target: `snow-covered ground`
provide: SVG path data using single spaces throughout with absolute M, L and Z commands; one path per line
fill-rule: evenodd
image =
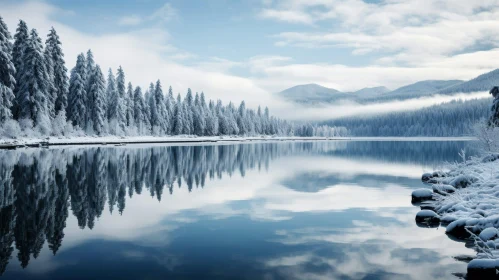
M 499 160 L 499 154 L 493 154 L 480 158 L 473 158 L 464 162 L 451 166 L 450 171 L 429 173 L 423 175 L 422 180 L 431 185 L 431 189 L 413 191 L 413 203 L 424 201 L 421 205 L 422 210 L 416 217 L 416 222 L 429 226 L 441 225 L 446 227 L 446 233 L 450 238 L 466 242 L 468 246 L 475 248 L 477 253 L 476 259 L 470 262 L 468 266 L 468 272 L 470 276 L 483 277 L 487 275 L 494 275 L 499 267 Z M 432 196 L 428 196 L 428 190 L 432 190 Z
M 0 148 L 45 145 L 80 145 L 119 144 L 176 143 L 188 143 L 233 142 L 256 141 L 313 141 L 336 140 L 365 141 L 465 141 L 476 140 L 472 137 L 304 137 L 282 136 L 254 136 L 250 137 L 236 136 L 221 136 L 201 137 L 190 135 L 181 135 L 179 136 L 166 136 L 162 137 L 150 136 L 128 136 L 124 137 L 116 136 L 106 136 L 100 137 L 94 136 L 72 137 L 55 137 L 33 138 L 7 139 L 0 139 Z

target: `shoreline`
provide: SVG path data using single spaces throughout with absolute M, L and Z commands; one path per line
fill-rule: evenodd
M 265 136 L 245 137 L 227 136 L 199 137 L 191 136 L 177 137 L 167 136 L 163 137 L 145 136 L 120 137 L 114 136 L 91 137 L 81 137 L 63 138 L 59 137 L 37 138 L 29 138 L 6 140 L 0 140 L 0 149 L 34 148 L 56 146 L 66 146 L 113 145 L 118 146 L 144 144 L 188 144 L 217 143 L 226 143 L 235 142 L 239 143 L 248 142 L 262 142 L 299 141 L 472 141 L 477 139 L 474 137 L 277 137 Z
M 476 251 L 476 255 L 468 264 L 468 279 L 491 279 L 487 277 L 496 279 L 499 268 L 499 178 L 496 174 L 499 169 L 499 154 L 492 153 L 454 164 L 449 171 L 436 171 L 432 173 L 426 173 L 422 175 L 422 181 L 427 187 L 412 191 L 412 204 L 421 208 L 415 218 L 417 226 L 432 228 L 441 227 L 445 228 L 445 233 L 449 238 L 459 242 L 464 242 Z

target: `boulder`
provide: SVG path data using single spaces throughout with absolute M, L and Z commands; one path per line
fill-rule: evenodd
M 433 193 L 431 190 L 427 189 L 416 189 L 418 190 L 414 190 L 411 195 L 412 197 L 412 202 L 421 202 L 434 199 L 433 198 Z
M 467 279 L 497 279 L 496 270 L 499 265 L 498 260 L 494 259 L 474 259 L 468 263 L 467 272 Z
M 418 212 L 415 219 L 417 223 L 428 224 L 439 224 L 440 222 L 440 217 L 438 214 L 431 210 L 422 210 Z

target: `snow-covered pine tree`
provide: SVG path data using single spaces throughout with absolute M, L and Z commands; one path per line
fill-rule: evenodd
M 131 82 L 129 82 L 128 85 L 126 95 L 126 123 L 128 127 L 136 126 L 135 122 L 134 121 L 134 98 L 133 87 Z
M 144 115 L 144 108 L 142 102 L 143 98 L 142 95 L 141 88 L 137 86 L 134 91 L 133 94 L 133 121 L 136 127 L 139 134 L 143 134 L 144 120 L 145 116 Z
M 86 68 L 86 62 L 85 55 L 82 53 L 78 55 L 76 65 L 71 71 L 70 81 L 69 81 L 68 104 L 66 115 L 73 125 L 85 130 L 87 121 L 87 95 L 86 88 L 87 84 L 85 78 L 87 77 Z
M 157 116 L 156 114 L 157 119 L 155 119 L 155 124 L 159 127 L 160 131 L 159 133 L 162 135 L 167 134 L 169 130 L 168 123 L 169 116 L 165 106 L 165 100 L 160 80 L 157 80 L 154 90 L 154 99 L 155 97 Z
M 154 85 L 151 81 L 149 88 L 146 93 L 147 96 L 148 94 L 148 100 L 146 100 L 149 106 L 150 113 L 150 117 L 151 133 L 154 135 L 159 135 L 160 133 L 160 124 L 157 105 L 156 104 L 156 100 L 154 94 L 155 90 L 154 89 Z
M 246 113 L 246 108 L 245 103 L 246 102 L 242 101 L 239 107 L 237 117 L 236 119 L 238 128 L 239 128 L 239 134 L 242 135 L 246 135 L 248 132 L 247 118 Z
M 51 53 L 49 42 L 49 38 L 48 35 L 45 44 L 44 57 L 45 61 L 45 65 L 49 76 L 49 80 L 47 82 L 48 86 L 47 93 L 47 107 L 49 116 L 52 121 L 55 117 L 55 104 L 57 96 L 56 90 L 54 84 L 54 63 L 52 58 Z
M 168 92 L 168 94 L 165 99 L 165 108 L 168 115 L 167 122 L 168 129 L 167 134 L 172 134 L 173 132 L 174 120 L 175 100 L 173 96 L 173 91 L 171 86 L 170 85 Z
M 116 113 L 115 120 L 117 127 L 116 133 L 121 134 L 126 132 L 126 113 L 127 109 L 126 102 L 125 76 L 124 72 L 121 66 L 120 66 L 117 71 L 116 83 L 117 95 L 118 99 L 114 101 L 117 103 L 117 108 Z
M 177 99 L 175 106 L 175 114 L 174 131 L 174 135 L 179 135 L 183 133 L 184 131 L 184 118 L 183 105 L 180 94 L 178 94 Z
M 117 103 L 115 102 L 118 98 L 116 88 L 116 82 L 115 77 L 111 68 L 109 68 L 108 73 L 106 92 L 107 102 L 107 115 L 108 121 L 110 121 L 114 118 L 116 117 Z
M 90 107 L 96 102 L 93 99 L 92 101 L 93 95 L 87 94 L 90 92 L 91 84 L 91 76 L 93 76 L 94 75 L 95 65 L 94 57 L 92 52 L 90 49 L 87 51 L 86 58 L 86 71 L 85 82 L 86 80 L 85 90 L 87 93 L 86 100 L 87 104 L 86 121 L 86 125 L 87 129 L 93 129 L 93 118 L 92 116 L 93 112 L 93 108 Z
M 15 87 L 15 68 L 12 59 L 11 53 L 12 49 L 12 45 L 10 41 L 12 39 L 11 35 L 8 30 L 7 26 L 3 20 L 0 16 L 0 124 L 4 124 L 6 120 L 7 120 L 12 118 L 12 111 L 11 111 L 14 99 L 14 95 L 13 91 Z
M 93 131 L 98 135 L 103 135 L 105 132 L 105 128 L 107 124 L 107 113 L 106 107 L 107 103 L 106 92 L 106 87 L 105 80 L 103 74 L 99 65 L 95 65 L 91 74 L 89 77 L 89 84 L 90 86 L 88 94 L 89 98 L 93 103 L 89 104 L 88 110 L 93 113 L 90 114 L 91 118 L 90 122 L 93 127 Z
M 36 30 L 34 28 L 30 33 L 28 44 L 24 51 L 24 61 L 22 69 L 22 75 L 19 81 L 20 102 L 19 104 L 20 108 L 19 115 L 19 119 L 31 119 L 38 128 L 41 133 L 47 135 L 50 133 L 50 121 L 47 103 L 47 97 L 49 86 L 48 82 L 50 78 L 46 68 L 43 52 L 42 42 Z
M 24 62 L 24 52 L 28 45 L 29 41 L 29 33 L 28 28 L 26 24 L 23 20 L 20 20 L 16 32 L 14 36 L 15 39 L 12 51 L 12 60 L 16 73 L 15 77 L 16 83 L 14 90 L 14 94 L 15 98 L 13 103 L 12 110 L 14 118 L 18 119 L 20 112 L 20 105 L 23 101 L 22 99 L 23 97 L 20 93 L 21 82 L 19 82 L 24 74 L 23 66 Z
M 50 56 L 52 65 L 53 84 L 55 92 L 56 97 L 54 109 L 56 115 L 61 111 L 65 113 L 68 102 L 68 80 L 67 69 L 65 65 L 64 56 L 59 38 L 54 28 L 53 27 L 48 35 L 46 43 L 46 48 L 45 52 Z
M 189 87 L 186 96 L 184 100 L 184 114 L 185 112 L 184 121 L 185 119 L 184 126 L 184 133 L 187 134 L 193 134 L 194 129 L 193 118 L 193 104 L 194 102 L 192 92 L 190 88 Z

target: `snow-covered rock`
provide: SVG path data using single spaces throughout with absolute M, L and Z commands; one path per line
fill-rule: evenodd
M 417 189 L 412 192 L 412 202 L 420 202 L 430 200 L 433 198 L 433 193 L 431 190 L 427 189 Z
M 423 223 L 432 224 L 439 223 L 440 221 L 440 217 L 438 214 L 431 210 L 422 210 L 418 212 L 415 219 L 417 223 Z
M 470 261 L 467 268 L 467 279 L 494 279 L 497 277 L 496 270 L 499 266 L 499 259 L 475 259 Z
M 497 229 L 492 227 L 490 227 L 485 229 L 479 234 L 479 238 L 483 241 L 488 241 L 492 239 L 495 239 L 499 234 Z

